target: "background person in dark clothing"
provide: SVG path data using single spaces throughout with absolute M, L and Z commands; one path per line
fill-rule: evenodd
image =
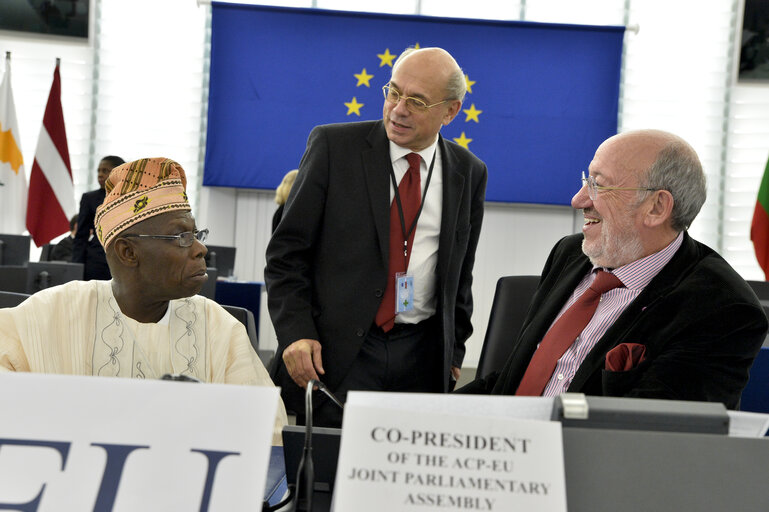
M 94 218 L 97 207 L 101 205 L 105 197 L 104 184 L 113 168 L 124 163 L 123 159 L 117 156 L 106 156 L 101 160 L 97 169 L 97 178 L 99 185 L 99 189 L 84 193 L 81 199 L 76 232 L 72 252 L 72 262 L 84 263 L 84 280 L 100 279 L 105 280 L 112 279 L 106 260 L 105 252 L 98 239 L 94 234 Z
M 71 260 L 74 238 L 76 232 L 77 226 L 78 215 L 74 215 L 70 220 L 70 234 L 58 242 L 52 249 L 49 259 L 52 261 L 64 261 L 68 262 Z

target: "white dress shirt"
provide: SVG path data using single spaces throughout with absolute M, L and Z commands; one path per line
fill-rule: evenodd
M 434 144 L 417 153 L 421 156 L 420 174 L 422 195 L 427 182 L 428 170 L 434 154 L 435 160 L 432 174 L 422 210 L 417 224 L 407 272 L 414 276 L 414 309 L 395 316 L 395 323 L 418 323 L 434 315 L 437 308 L 436 288 L 437 284 L 437 266 L 442 207 L 442 161 L 436 138 Z M 408 169 L 407 155 L 413 151 L 399 146 L 390 141 L 390 155 L 396 180 L 399 184 Z M 391 205 L 395 195 L 394 188 L 390 179 L 390 195 Z

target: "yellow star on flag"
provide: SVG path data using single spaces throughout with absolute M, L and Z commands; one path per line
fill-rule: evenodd
M 383 67 L 385 65 L 392 67 L 393 63 L 393 59 L 398 55 L 390 54 L 389 49 L 386 49 L 384 54 L 377 54 L 377 56 L 380 60 L 380 64 L 379 67 Z
M 473 86 L 476 82 L 469 79 L 469 77 L 466 73 L 465 75 L 465 79 L 468 93 L 472 94 L 472 84 Z
M 354 74 L 355 78 L 359 81 L 357 82 L 356 87 L 363 85 L 370 87 L 369 80 L 374 77 L 374 75 L 368 74 L 365 68 L 363 68 L 362 72 L 358 74 Z
M 453 138 L 454 141 L 459 145 L 467 149 L 469 149 L 469 144 L 474 139 L 468 138 L 466 137 L 465 132 L 462 132 L 460 137 L 458 138 Z
M 476 121 L 474 122 L 479 123 L 478 116 L 484 111 L 476 109 L 474 104 L 471 104 L 471 107 L 468 109 L 463 109 L 467 116 L 465 122 L 469 122 L 471 120 Z
M 351 102 L 345 102 L 344 105 L 349 108 L 346 115 L 351 115 L 349 114 L 354 113 L 360 117 L 360 108 L 365 104 L 358 103 L 356 97 L 353 97 Z

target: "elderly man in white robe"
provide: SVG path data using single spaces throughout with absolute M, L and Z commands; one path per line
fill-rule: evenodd
M 187 177 L 180 165 L 170 159 L 152 158 L 126 163 L 114 169 L 106 183 L 107 196 L 96 212 L 95 223 L 98 238 L 105 248 L 112 281 L 75 281 L 36 293 L 16 308 L 0 309 L 0 372 L 11 371 L 157 379 L 168 373 L 191 377 L 204 382 L 274 386 L 251 344 L 243 325 L 216 303 L 197 294 L 207 279 L 204 241 L 208 230 L 197 230 L 185 190 Z M 286 421 L 285 409 L 281 401 L 275 421 L 273 444 L 280 444 L 280 432 Z

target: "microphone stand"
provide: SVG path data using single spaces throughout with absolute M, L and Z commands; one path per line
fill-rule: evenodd
M 323 383 L 317 380 L 312 379 L 307 382 L 305 397 L 305 435 L 303 453 L 302 457 L 298 466 L 296 482 L 296 497 L 290 510 L 293 512 L 312 512 L 312 501 L 314 489 L 314 468 L 312 456 L 312 422 L 313 416 L 312 391 L 316 387 L 329 397 L 336 405 L 343 409 L 343 405 L 330 391 Z

